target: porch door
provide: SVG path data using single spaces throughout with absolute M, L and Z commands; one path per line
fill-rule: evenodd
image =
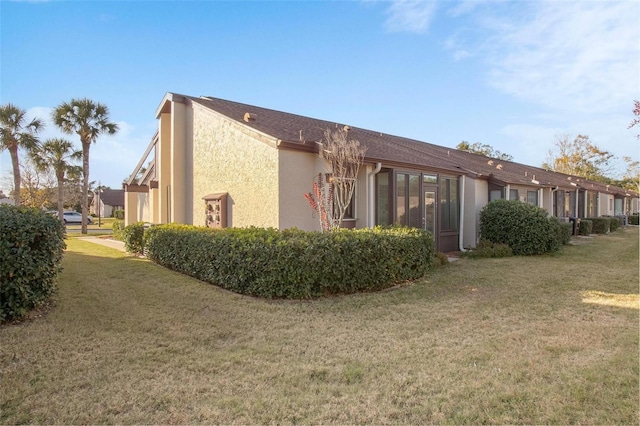
M 424 202 L 423 229 L 430 231 L 433 235 L 435 240 L 437 241 L 436 234 L 437 226 L 436 228 L 437 208 L 437 195 L 435 189 L 428 189 L 424 191 Z

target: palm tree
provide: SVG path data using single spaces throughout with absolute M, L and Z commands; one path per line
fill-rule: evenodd
M 47 140 L 31 154 L 33 160 L 37 168 L 42 171 L 52 170 L 56 176 L 58 188 L 57 203 L 59 221 L 64 221 L 63 213 L 64 209 L 64 183 L 66 175 L 73 176 L 80 176 L 82 172 L 82 167 L 72 164 L 72 161 L 79 161 L 82 157 L 82 152 L 74 149 L 73 145 L 70 141 L 60 138 L 56 138 Z
M 89 155 L 91 144 L 96 141 L 99 135 L 103 133 L 114 134 L 117 132 L 118 128 L 117 124 L 109 121 L 109 114 L 108 107 L 102 104 L 93 102 L 92 100 L 85 98 L 80 99 L 73 99 L 68 103 L 65 102 L 56 107 L 52 115 L 54 123 L 64 132 L 68 134 L 77 133 L 80 137 L 82 145 L 83 163 L 82 219 L 82 235 L 87 233 L 88 198 L 89 190 Z
M 7 149 L 9 152 L 12 160 L 14 184 L 14 197 L 16 206 L 20 206 L 21 202 L 20 192 L 21 182 L 20 169 L 18 151 L 19 148 L 24 148 L 28 150 L 33 150 L 38 144 L 38 140 L 35 135 L 43 126 L 41 120 L 34 118 L 31 122 L 27 123 L 25 117 L 26 111 L 10 103 L 0 106 L 0 151 Z

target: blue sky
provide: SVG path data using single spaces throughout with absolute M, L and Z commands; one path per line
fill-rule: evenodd
M 122 129 L 116 136 L 101 136 L 91 151 L 90 178 L 117 189 L 132 171 L 157 128 L 154 113 L 165 92 L 212 96 L 337 122 L 453 147 L 463 140 L 484 143 L 514 156 L 516 162 L 540 166 L 558 135 L 588 134 L 599 147 L 638 160 L 638 129 L 626 129 L 632 118 L 633 100 L 640 97 L 640 1 L 372 1 L 182 1 L 0 1 L 0 6 L 0 103 L 13 102 L 33 115 L 48 119 L 51 108 L 74 97 L 87 97 L 107 105 Z M 7 152 L 0 154 L 0 188 L 6 190 L 11 163 Z M 42 139 L 61 135 L 51 124 L 41 135 Z M 65 136 L 79 145 L 76 135 Z

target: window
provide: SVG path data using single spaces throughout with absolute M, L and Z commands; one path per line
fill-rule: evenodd
M 510 189 L 509 196 L 509 200 L 519 200 L 519 193 L 517 189 Z
M 354 192 L 353 193 L 350 201 L 345 211 L 344 218 L 345 219 L 355 219 L 355 200 L 357 188 L 354 188 Z M 335 207 L 337 212 L 337 207 L 335 204 L 334 206 Z
M 527 203 L 532 205 L 537 206 L 538 204 L 538 191 L 527 191 Z
M 397 173 L 396 178 L 396 224 L 413 227 L 421 227 L 420 212 L 420 175 L 416 174 Z
M 489 191 L 489 201 L 493 201 L 495 200 L 502 199 L 502 190 L 497 189 L 493 189 Z
M 406 225 L 407 196 L 406 194 L 407 190 L 406 179 L 406 174 L 397 174 L 396 179 L 396 224 L 401 225 Z
M 441 177 L 440 182 L 440 230 L 458 230 L 458 185 L 457 178 Z
M 558 190 L 556 193 L 556 200 L 555 215 L 558 217 L 570 217 L 574 215 L 575 211 L 575 192 L 569 191 Z
M 386 170 L 385 172 L 381 172 L 376 175 L 376 195 L 377 199 L 376 208 L 376 225 L 390 225 L 390 187 L 389 183 L 390 173 Z
M 423 183 L 427 184 L 430 183 L 436 184 L 437 182 L 437 175 L 423 175 Z

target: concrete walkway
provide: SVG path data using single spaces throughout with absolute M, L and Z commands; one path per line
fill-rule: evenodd
M 86 237 L 78 237 L 78 239 L 109 247 L 119 250 L 123 252 L 126 252 L 123 242 L 118 240 L 113 239 L 101 238 L 88 236 Z

